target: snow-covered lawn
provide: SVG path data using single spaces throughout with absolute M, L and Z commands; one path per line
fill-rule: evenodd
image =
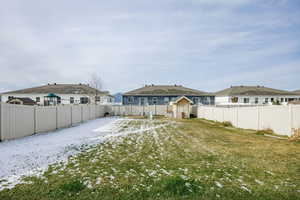
M 289 199 L 299 199 L 300 189 L 299 168 L 300 152 L 299 143 L 276 139 L 253 134 L 257 131 L 244 130 L 224 127 L 222 124 L 209 122 L 205 120 L 195 119 L 178 121 L 166 119 L 138 119 L 109 118 L 92 121 L 77 127 L 43 135 L 33 136 L 34 140 L 27 138 L 0 144 L 5 146 L 15 142 L 23 145 L 11 151 L 17 150 L 26 156 L 19 162 L 17 157 L 12 159 L 11 164 L 1 163 L 1 167 L 15 169 L 17 176 L 35 169 L 50 166 L 42 173 L 34 172 L 32 176 L 28 176 L 11 183 L 22 183 L 9 190 L 7 189 L 0 191 L 0 199 L 41 199 L 45 200 L 60 199 L 88 200 L 101 199 L 105 200 L 114 199 L 153 199 L 160 200 L 171 199 L 175 200 L 188 199 L 192 200 L 199 199 L 222 199 L 235 200 L 240 199 L 259 200 L 272 199 L 276 200 Z M 51 134 L 56 135 L 55 139 L 48 139 L 52 143 L 48 143 L 43 139 L 35 139 L 35 137 L 50 137 Z M 9 153 L 9 147 L 5 147 L 7 161 L 15 153 Z M 31 149 L 26 149 L 26 140 L 30 141 Z M 0 180 L 1 188 L 14 186 L 6 185 Z M 13 174 L 8 169 L 6 178 Z M 21 165 L 27 170 L 21 170 Z M 46 150 L 40 146 L 47 146 Z M 55 164 L 49 166 L 50 162 Z
M 26 175 L 36 174 L 40 171 L 44 171 L 51 164 L 58 162 L 67 160 L 68 157 L 75 154 L 92 145 L 99 143 L 108 138 L 113 136 L 114 132 L 118 132 L 117 130 L 120 125 L 128 122 L 129 120 L 127 120 L 114 117 L 110 118 L 102 118 L 87 122 L 78 126 L 59 130 L 54 132 L 50 132 L 42 134 L 38 134 L 20 139 L 2 142 L 0 144 L 0 190 L 5 188 L 14 186 L 17 183 L 21 176 Z

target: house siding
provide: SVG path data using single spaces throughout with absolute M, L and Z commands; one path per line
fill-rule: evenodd
M 175 99 L 180 96 L 136 96 L 124 95 L 123 98 L 123 105 L 166 105 L 170 103 L 170 101 L 174 100 Z M 204 105 L 210 105 L 215 103 L 215 99 L 214 96 L 185 96 L 194 102 L 194 104 L 200 103 Z M 156 104 L 155 102 L 156 99 Z M 198 98 L 198 102 L 197 100 Z

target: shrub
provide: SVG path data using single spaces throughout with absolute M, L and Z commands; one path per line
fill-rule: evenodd
M 228 127 L 233 127 L 232 123 L 229 121 L 225 121 L 221 123 L 223 125 L 221 126 Z
M 84 189 L 85 189 L 86 186 L 85 186 L 83 182 L 77 179 L 75 179 L 71 181 L 66 183 L 62 184 L 60 187 L 61 190 L 66 192 L 75 193 L 79 192 Z
M 289 139 L 289 141 L 300 141 L 300 128 L 296 129 L 293 130 L 293 134 Z

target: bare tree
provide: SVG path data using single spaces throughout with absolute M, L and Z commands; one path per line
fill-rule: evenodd
M 90 87 L 94 88 L 95 90 L 95 104 L 97 104 L 97 102 L 99 99 L 98 100 L 99 90 L 100 92 L 103 86 L 102 80 L 99 74 L 94 73 L 92 74 L 91 75 L 89 82 Z

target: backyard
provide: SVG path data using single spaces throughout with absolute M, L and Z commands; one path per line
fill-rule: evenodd
M 300 143 L 277 138 L 267 137 L 255 131 L 238 129 L 219 123 L 198 119 L 183 120 L 155 119 L 122 118 L 107 121 L 108 125 L 93 130 L 92 137 L 76 146 L 71 141 L 67 147 L 71 145 L 77 152 L 64 154 L 65 159 L 58 159 L 54 162 L 45 162 L 51 165 L 39 172 L 24 176 L 14 183 L 0 177 L 1 190 L 0 195 L 0 200 L 36 199 L 40 200 L 57 199 L 102 199 L 190 199 L 273 199 L 300 199 Z M 83 140 L 79 136 L 77 140 Z

